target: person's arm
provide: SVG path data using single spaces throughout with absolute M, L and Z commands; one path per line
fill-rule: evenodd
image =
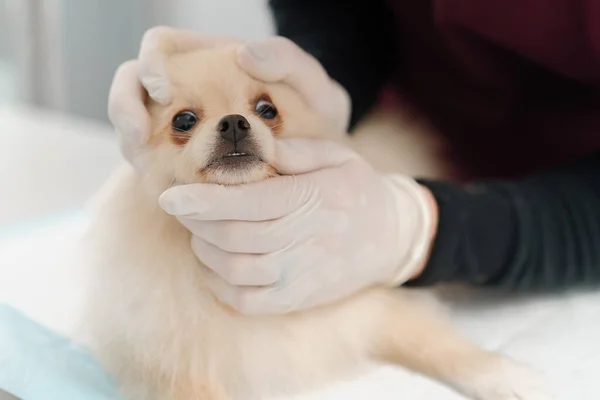
M 574 286 L 600 283 L 600 152 L 584 160 L 547 173 L 534 175 L 517 181 L 480 181 L 464 187 L 458 185 L 427 180 L 420 180 L 432 192 L 439 206 L 438 231 L 428 263 L 419 277 L 407 284 L 419 286 L 445 282 L 459 282 L 505 289 L 546 290 L 569 288 Z
M 343 2 L 308 0 L 270 0 L 269 4 L 275 23 L 277 34 L 291 40 L 321 63 L 329 75 L 347 90 L 351 98 L 352 106 L 350 129 L 375 105 L 380 91 L 387 79 L 394 63 L 395 45 L 393 40 L 394 19 L 384 0 L 348 0 Z

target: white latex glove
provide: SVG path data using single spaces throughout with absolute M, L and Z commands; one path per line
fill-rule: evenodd
M 435 210 L 430 194 L 412 179 L 400 176 L 381 176 L 353 151 L 331 142 L 290 139 L 277 142 L 278 171 L 286 175 L 235 187 L 201 184 L 172 187 L 161 196 L 160 204 L 169 213 L 176 216 L 193 234 L 192 245 L 196 256 L 212 270 L 208 283 L 216 296 L 223 302 L 245 314 L 280 313 L 304 309 L 332 302 L 373 284 L 401 285 L 424 266 L 432 238 Z

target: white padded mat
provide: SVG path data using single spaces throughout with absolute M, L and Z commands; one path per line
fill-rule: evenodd
M 500 350 L 541 369 L 549 376 L 560 400 L 593 400 L 599 398 L 600 386 L 600 291 L 588 293 L 566 294 L 545 298 L 530 299 L 514 297 L 510 299 L 495 298 L 489 294 L 471 295 L 452 298 L 452 310 L 457 327 L 487 348 Z M 0 299 L 12 303 L 40 321 L 61 326 L 68 322 L 68 302 L 77 302 L 77 271 L 69 271 L 56 261 L 85 225 L 85 218 L 75 212 L 45 220 L 20 230 L 0 231 Z M 355 382 L 342 382 L 320 392 L 296 398 L 306 400 L 363 399 L 456 400 L 462 397 L 421 377 L 400 370 L 381 368 Z

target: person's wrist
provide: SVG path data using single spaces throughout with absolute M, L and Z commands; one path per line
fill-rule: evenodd
M 398 286 L 419 276 L 427 264 L 431 251 L 432 245 L 437 229 L 437 204 L 431 192 L 411 177 L 393 174 L 384 177 L 384 181 L 388 184 L 393 197 L 394 213 L 397 217 L 398 225 L 398 232 L 394 237 L 394 241 L 391 245 L 398 250 L 393 259 L 393 269 L 388 283 L 394 286 Z M 393 254 L 395 250 L 391 249 L 389 253 Z
M 427 203 L 430 210 L 430 220 L 427 249 L 421 262 L 410 277 L 409 280 L 417 279 L 424 271 L 429 261 L 437 233 L 439 217 L 439 209 L 434 196 L 428 188 L 421 185 L 421 189 L 423 190 L 424 194 L 427 199 Z

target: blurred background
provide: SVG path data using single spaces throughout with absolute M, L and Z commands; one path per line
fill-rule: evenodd
M 113 132 L 107 120 L 107 97 L 114 72 L 120 63 L 136 56 L 143 33 L 153 25 L 169 25 L 215 34 L 228 34 L 250 39 L 263 37 L 272 33 L 272 22 L 264 0 L 0 0 L 0 188 L 0 234 L 40 219 L 71 212 L 81 206 L 121 161 Z

